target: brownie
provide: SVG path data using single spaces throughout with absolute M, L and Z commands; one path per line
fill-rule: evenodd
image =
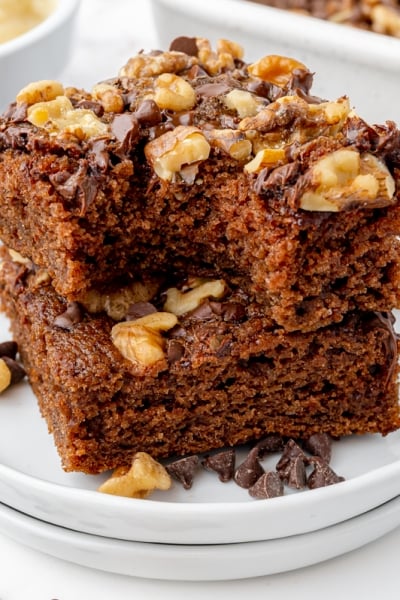
M 309 331 L 341 320 L 348 311 L 386 311 L 399 306 L 400 284 L 399 256 L 400 212 L 399 197 L 400 134 L 394 123 L 370 126 L 352 112 L 347 98 L 327 102 L 311 94 L 312 74 L 297 60 L 269 55 L 252 64 L 244 62 L 240 46 L 221 40 L 214 51 L 206 39 L 180 38 L 173 42 L 170 50 L 137 54 L 123 67 L 117 77 L 96 85 L 90 92 L 65 87 L 55 82 L 43 82 L 25 87 L 0 120 L 0 237 L 6 245 L 48 272 L 57 293 L 71 301 L 83 302 L 90 291 L 127 278 L 167 277 L 205 272 L 245 291 L 253 302 L 263 306 L 266 316 L 289 331 Z
M 10 260 L 3 249 L 4 260 L 0 275 L 2 306 L 11 320 L 11 327 L 30 381 L 59 452 L 64 469 L 95 473 L 129 464 L 135 451 L 147 452 L 155 458 L 185 456 L 262 439 L 271 433 L 303 440 L 324 432 L 335 437 L 353 434 L 376 433 L 386 434 L 399 427 L 397 339 L 390 313 L 368 312 L 347 313 L 342 322 L 309 332 L 287 332 L 273 321 L 243 290 L 230 288 L 224 281 L 203 278 L 164 282 L 151 298 L 132 303 L 121 320 L 112 319 L 106 312 L 91 313 L 80 304 L 63 299 L 32 265 Z
M 256 3 L 313 17 L 378 33 L 396 37 L 400 37 L 400 8 L 398 0 L 356 0 L 248 0 Z

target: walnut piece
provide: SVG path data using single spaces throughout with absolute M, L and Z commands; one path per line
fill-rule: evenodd
M 149 496 L 155 489 L 164 490 L 168 490 L 171 486 L 171 477 L 162 465 L 145 452 L 137 452 L 133 458 L 132 464 L 130 468 L 120 467 L 114 470 L 111 477 L 102 484 L 98 489 L 99 492 L 126 497 L 143 499 Z
M 140 302 L 147 302 L 152 299 L 159 289 L 159 283 L 156 279 L 147 282 L 135 281 L 115 291 L 107 293 L 102 293 L 97 290 L 90 290 L 86 292 L 78 298 L 79 303 L 82 304 L 89 313 L 94 313 L 105 312 L 113 319 L 117 321 L 121 321 L 127 313 L 129 307 L 133 304 Z
M 116 87 L 110 84 L 104 83 L 99 83 L 92 88 L 92 96 L 101 103 L 103 108 L 106 113 L 122 113 L 124 108 L 124 102 L 121 94 Z
M 168 131 L 162 135 L 148 143 L 145 148 L 145 154 L 149 163 L 160 178 L 167 181 L 171 181 L 184 165 L 187 165 L 208 159 L 210 151 L 210 146 L 201 130 L 195 127 L 189 126 L 178 126 L 173 131 Z
M 373 31 L 383 34 L 400 37 L 400 15 L 397 7 L 393 6 L 386 6 L 383 4 L 377 4 L 371 8 L 370 15 L 372 23 L 371 27 Z
M 189 282 L 187 289 L 181 290 L 177 288 L 169 288 L 166 292 L 166 299 L 163 308 L 170 313 L 180 316 L 196 309 L 206 298 L 214 298 L 218 299 L 223 297 L 226 292 L 226 283 L 222 280 L 207 280 L 200 278 L 196 278 Z
M 155 312 L 146 315 L 135 320 L 118 323 L 112 327 L 111 335 L 112 341 L 124 357 L 134 363 L 144 367 L 153 365 L 165 358 L 165 341 L 160 332 L 167 331 L 175 326 L 178 321 L 176 316 L 169 312 Z
M 367 207 L 371 208 L 386 206 L 394 203 L 395 183 L 386 166 L 375 157 L 368 153 L 360 155 L 356 150 L 348 149 L 340 149 L 322 158 L 311 168 L 311 189 L 304 192 L 300 199 L 300 208 L 309 211 L 323 211 L 336 212 L 350 208 Z
M 0 358 L 0 393 L 4 391 L 10 386 L 11 382 L 11 371 L 6 362 L 3 358 Z
M 154 100 L 159 108 L 170 110 L 177 112 L 192 109 L 196 102 L 196 93 L 190 84 L 181 77 L 171 73 L 163 73 L 156 79 L 154 89 Z
M 44 127 L 52 133 L 70 133 L 82 140 L 106 134 L 108 130 L 108 126 L 98 118 L 92 110 L 86 109 L 75 109 L 69 99 L 65 96 L 60 95 L 53 100 L 41 102 L 34 104 L 28 108 L 28 113 L 27 120 L 37 127 Z
M 304 143 L 318 136 L 323 135 L 331 136 L 336 134 L 343 126 L 350 112 L 350 107 L 348 99 L 344 97 L 332 102 L 325 102 L 318 104 L 310 104 L 298 96 L 283 96 L 261 110 L 255 116 L 242 118 L 238 126 L 239 130 L 246 132 L 246 137 L 252 142 L 254 155 L 265 148 L 280 148 L 295 142 Z
M 212 75 L 215 75 L 219 73 L 224 69 L 233 69 L 235 64 L 235 59 L 240 59 L 243 55 L 243 50 L 241 46 L 227 40 L 218 40 L 216 51 L 213 51 L 209 40 L 204 38 L 197 38 L 198 56 L 200 63 L 207 72 Z
M 260 101 L 257 101 L 256 97 L 248 91 L 244 90 L 235 89 L 227 93 L 224 98 L 224 102 L 227 107 L 232 110 L 236 110 L 238 114 L 241 119 L 255 115 L 260 107 Z
M 244 170 L 249 173 L 258 173 L 264 168 L 269 167 L 273 167 L 277 166 L 285 161 L 285 153 L 284 149 L 280 148 L 265 148 L 257 152 L 256 156 L 248 163 L 244 166 Z
M 178 51 L 169 51 L 156 54 L 139 54 L 129 59 L 126 65 L 121 68 L 119 72 L 120 77 L 125 76 L 131 78 L 155 77 L 163 73 L 176 73 L 185 70 L 198 63 L 197 58 Z
M 308 71 L 307 67 L 299 61 L 288 57 L 277 55 L 267 55 L 260 59 L 256 62 L 248 66 L 248 71 L 252 77 L 256 77 L 269 82 L 280 87 L 284 87 L 289 82 L 294 70 L 299 69 Z
M 64 89 L 61 83 L 51 80 L 42 80 L 30 83 L 26 86 L 16 95 L 16 103 L 27 103 L 29 106 L 40 102 L 44 102 L 54 100 L 56 97 L 64 95 Z
M 205 132 L 208 140 L 213 147 L 216 147 L 221 149 L 233 158 L 237 160 L 247 160 L 252 150 L 252 145 L 244 133 L 237 130 L 227 129 L 212 129 Z

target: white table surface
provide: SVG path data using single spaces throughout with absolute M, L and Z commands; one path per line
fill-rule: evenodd
M 176 582 L 141 579 L 117 575 L 81 567 L 34 551 L 15 542 L 0 534 L 0 600 L 91 600 L 113 600 L 137 598 L 170 600 L 216 598 L 235 600 L 250 595 L 262 598 L 308 600 L 331 600 L 357 598 L 364 600 L 379 598 L 395 599 L 399 597 L 397 578 L 399 568 L 400 528 L 356 551 L 324 563 L 292 572 L 254 579 L 225 582 Z M 147 0 L 82 0 L 75 50 L 67 69 L 59 78 L 66 84 L 85 86 L 113 75 L 131 54 L 142 48 L 151 49 L 158 47 Z

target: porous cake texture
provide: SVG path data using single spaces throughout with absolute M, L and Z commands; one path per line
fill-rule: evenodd
M 166 275 L 179 271 L 195 275 L 204 268 L 234 286 L 245 289 L 251 300 L 264 306 L 265 313 L 287 330 L 308 331 L 340 321 L 348 311 L 385 311 L 399 306 L 400 209 L 398 196 L 400 134 L 394 123 L 371 126 L 354 114 L 347 97 L 327 101 L 311 95 L 312 73 L 297 60 L 269 55 L 252 64 L 245 63 L 240 46 L 222 39 L 214 52 L 206 39 L 178 38 L 166 52 L 141 53 L 129 60 L 117 77 L 96 85 L 89 93 L 51 81 L 32 84 L 19 93 L 15 102 L 0 120 L 0 237 L 7 246 L 47 271 L 58 294 L 80 302 L 93 288 L 106 287 L 118 278 Z
M 49 284 L 44 283 L 32 266 L 5 258 L 1 272 L 2 301 L 40 407 L 53 435 L 65 469 L 95 473 L 130 463 L 135 452 L 144 451 L 157 458 L 186 455 L 257 440 L 272 432 L 301 439 L 323 432 L 336 436 L 379 432 L 385 434 L 399 427 L 397 341 L 389 313 L 348 313 L 342 322 L 310 332 L 286 332 L 274 323 L 244 291 L 232 290 L 221 280 L 200 279 L 163 283 L 154 296 L 131 304 L 124 318 L 114 320 L 104 312 L 94 314 L 60 297 Z

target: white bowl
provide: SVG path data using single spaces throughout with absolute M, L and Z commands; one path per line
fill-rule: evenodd
M 373 123 L 382 123 L 387 120 L 400 121 L 400 110 L 398 103 L 400 64 L 400 39 L 329 22 L 257 4 L 244 0 L 151 0 L 159 42 L 164 50 L 175 37 L 183 35 L 205 37 L 215 44 L 217 39 L 224 38 L 240 43 L 245 48 L 245 59 L 251 61 L 268 54 L 281 54 L 300 60 L 315 73 L 313 93 L 332 100 L 344 95 L 348 96 L 352 105 L 362 117 Z
M 14 98 L 20 89 L 32 81 L 43 79 L 55 79 L 67 63 L 72 45 L 72 35 L 75 19 L 79 6 L 79 0 L 56 0 L 54 9 L 46 19 L 25 33 L 11 40 L 0 45 L 0 110 L 4 109 Z

